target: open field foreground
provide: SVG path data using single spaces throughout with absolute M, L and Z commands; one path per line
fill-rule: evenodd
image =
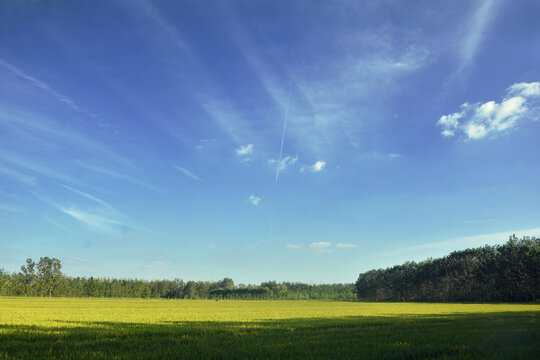
M 168 358 L 330 358 L 388 358 L 393 359 L 416 358 L 498 358 L 533 359 L 540 353 L 540 305 L 508 304 L 447 304 L 330 302 L 320 301 L 255 301 L 155 300 L 0 298 L 0 359 L 56 358 L 61 359 L 90 358 L 109 358 L 122 359 L 145 358 L 163 359 Z

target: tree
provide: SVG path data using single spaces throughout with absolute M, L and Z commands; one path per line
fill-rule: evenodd
M 234 281 L 230 278 L 224 278 L 223 280 L 219 281 L 216 283 L 216 287 L 221 288 L 227 289 L 231 289 L 234 288 Z
M 282 284 L 279 284 L 274 287 L 274 293 L 275 293 L 277 297 L 282 297 L 286 294 L 288 289 L 286 285 Z
M 53 258 L 45 257 L 41 257 L 39 262 L 37 265 L 37 277 L 39 284 L 41 295 L 45 294 L 51 297 L 53 293 L 58 286 L 62 278 L 61 270 L 62 266 L 60 260 Z
M 193 281 L 188 281 L 185 286 L 183 293 L 184 293 L 184 298 L 191 299 L 197 298 L 196 297 L 196 283 Z
M 9 280 L 10 278 L 8 273 L 2 268 L 0 268 L 0 295 L 6 294 L 7 290 L 6 288 Z
M 34 261 L 30 258 L 26 258 L 26 265 L 21 267 L 22 274 L 21 275 L 22 285 L 22 289 L 26 298 L 35 286 L 36 278 L 35 267 L 36 265 Z

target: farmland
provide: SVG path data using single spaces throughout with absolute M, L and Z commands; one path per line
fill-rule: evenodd
M 250 301 L 103 299 L 26 298 L 4 298 L 0 299 L 0 359 L 33 358 L 117 358 L 121 359 L 140 358 L 395 358 L 439 357 L 456 358 L 532 358 L 540 352 L 540 305 L 522 304 L 438 304 L 416 303 L 374 303 L 318 301 Z

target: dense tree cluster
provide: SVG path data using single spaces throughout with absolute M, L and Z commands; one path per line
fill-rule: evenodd
M 61 273 L 61 263 L 58 259 L 42 257 L 37 264 L 31 259 L 27 259 L 26 264 L 21 267 L 21 272 L 10 274 L 0 269 L 0 295 L 9 296 L 37 296 L 88 297 L 153 298 L 186 299 L 333 299 L 337 300 L 354 299 L 354 284 L 311 285 L 302 283 L 278 283 L 274 281 L 266 282 L 256 285 L 236 285 L 232 279 L 228 278 L 218 281 L 184 281 L 180 279 L 165 280 L 118 279 L 86 277 L 69 277 Z
M 497 246 L 489 246 L 453 252 L 444 258 L 431 259 L 421 262 L 410 262 L 384 269 L 373 270 L 360 274 L 356 284 L 357 295 L 360 300 L 377 301 L 426 301 L 430 302 L 453 301 L 464 301 L 511 302 L 534 301 L 540 297 L 540 239 L 525 237 L 519 241 L 514 234 L 505 245 Z

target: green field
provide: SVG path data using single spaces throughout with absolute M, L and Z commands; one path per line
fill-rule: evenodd
M 184 300 L 0 298 L 0 359 L 25 358 L 29 359 L 44 358 L 70 359 L 85 358 L 152 358 L 156 359 L 179 358 L 329 358 L 374 358 L 484 358 L 488 359 L 501 358 L 530 359 L 537 358 L 540 353 L 540 305 L 387 303 L 372 303 L 316 301 L 236 301 Z

